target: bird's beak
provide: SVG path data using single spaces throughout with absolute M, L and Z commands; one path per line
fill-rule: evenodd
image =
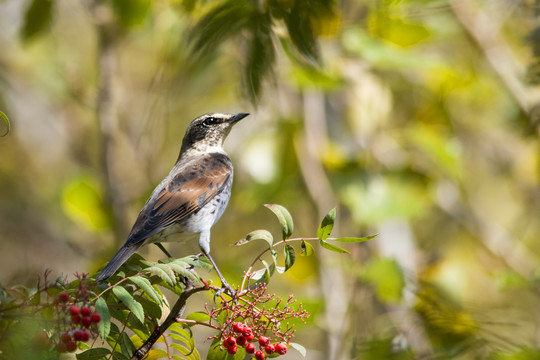
M 232 124 L 233 124 L 250 115 L 249 113 L 240 113 L 233 115 L 229 120 L 228 122 Z

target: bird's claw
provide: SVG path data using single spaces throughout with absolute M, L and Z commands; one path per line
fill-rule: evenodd
M 221 295 L 225 293 L 226 294 L 230 296 L 233 300 L 236 297 L 237 293 L 227 282 L 223 282 L 222 285 L 222 287 L 216 290 L 214 297 L 214 303 L 215 301 L 217 296 L 221 297 Z

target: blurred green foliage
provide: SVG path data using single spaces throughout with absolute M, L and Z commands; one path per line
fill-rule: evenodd
M 128 228 L 148 196 L 174 163 L 187 122 L 199 114 L 217 111 L 251 111 L 255 116 L 234 130 L 226 146 L 235 164 L 235 182 L 230 206 L 212 234 L 213 253 L 228 277 L 239 278 L 253 249 L 227 246 L 251 231 L 268 226 L 268 217 L 261 203 L 282 203 L 297 220 L 295 233 L 307 233 L 334 207 L 338 207 L 337 231 L 342 234 L 380 233 L 369 245 L 347 245 L 354 259 L 296 256 L 294 266 L 275 287 L 277 292 L 294 290 L 297 297 L 321 309 L 313 326 L 297 335 L 315 359 L 406 359 L 417 358 L 480 359 L 534 359 L 538 357 L 538 296 L 540 173 L 538 63 L 538 5 L 536 1 L 462 0 L 341 1 L 315 0 L 223 1 L 116 1 L 6 0 L 1 2 L 0 109 L 10 117 L 11 132 L 0 139 L 0 222 L 2 282 L 28 282 L 45 267 L 64 273 L 97 269 L 116 248 L 112 227 L 118 220 L 118 208 Z M 114 141 L 106 169 L 102 163 L 104 131 L 96 119 L 100 50 L 95 41 L 101 25 L 114 44 L 115 70 L 112 97 L 115 119 L 110 128 Z M 112 210 L 104 175 L 108 171 L 117 187 L 111 193 L 120 207 Z M 184 244 L 169 249 L 180 257 L 197 251 L 196 244 Z

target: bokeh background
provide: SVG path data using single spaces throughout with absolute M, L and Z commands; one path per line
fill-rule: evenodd
M 295 236 L 314 236 L 320 220 L 333 206 L 338 208 L 335 236 L 380 235 L 369 242 L 347 246 L 350 255 L 334 254 L 316 246 L 316 256 L 300 257 L 289 273 L 273 276 L 269 289 L 283 295 L 294 294 L 312 314 L 308 324 L 299 328 L 295 341 L 307 347 L 309 359 L 540 359 L 540 328 L 539 273 L 540 233 L 540 2 L 536 0 L 157 0 L 1 0 L 0 5 L 0 110 L 11 119 L 11 131 L 0 139 L 0 281 L 6 286 L 35 284 L 38 275 L 51 268 L 55 276 L 97 271 L 120 246 L 149 194 L 174 165 L 187 124 L 198 115 L 210 112 L 248 112 L 252 115 L 237 125 L 225 143 L 236 169 L 232 199 L 225 214 L 212 232 L 213 255 L 230 282 L 237 283 L 263 244 L 230 247 L 251 230 L 267 228 L 279 236 L 277 220 L 262 204 L 275 202 L 288 208 L 295 219 Z M 168 249 L 179 256 L 198 253 L 197 244 L 172 244 Z M 157 248 L 147 247 L 140 253 L 156 260 L 162 256 Z M 201 298 L 191 307 L 198 310 L 207 299 Z M 0 122 L 0 134 L 7 130 L 7 124 Z

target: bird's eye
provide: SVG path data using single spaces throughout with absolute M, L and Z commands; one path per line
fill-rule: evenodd
M 203 121 L 204 125 L 208 126 L 216 124 L 218 121 L 218 119 L 214 117 L 209 117 L 207 118 Z

